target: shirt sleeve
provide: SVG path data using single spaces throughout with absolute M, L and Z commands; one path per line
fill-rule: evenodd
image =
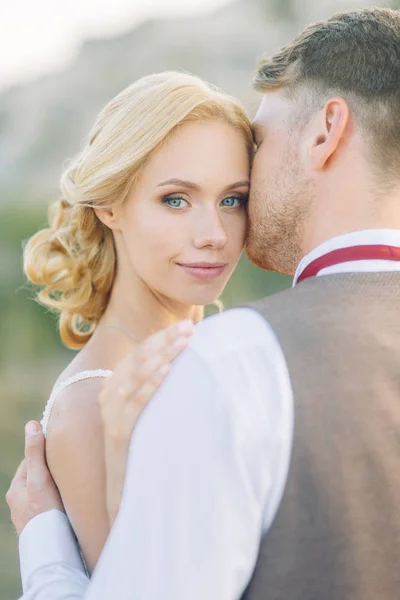
M 273 333 L 261 317 L 248 309 L 238 309 L 205 321 L 198 326 L 190 346 L 177 361 L 168 379 L 146 408 L 132 436 L 126 479 L 120 510 L 88 587 L 78 595 L 57 595 L 57 585 L 53 586 L 52 600 L 105 600 L 111 598 L 118 600 L 233 600 L 241 596 L 251 576 L 256 560 L 261 537 L 268 528 L 278 507 L 285 483 L 290 456 L 293 420 L 291 388 L 283 355 Z M 24 596 L 24 600 L 47 600 L 48 596 L 40 595 L 40 580 L 45 581 L 46 570 L 36 569 L 30 585 L 38 585 L 38 595 Z M 78 578 L 75 570 L 71 575 L 77 583 Z
M 26 526 L 20 535 L 19 542 L 20 567 L 24 600 L 38 599 L 43 600 L 69 600 L 83 598 L 87 587 L 89 583 L 76 540 L 66 514 L 58 510 L 51 510 L 35 517 Z

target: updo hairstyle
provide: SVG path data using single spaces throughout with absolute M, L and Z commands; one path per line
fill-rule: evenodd
M 175 72 L 165 72 L 145 77 L 130 85 L 109 102 L 100 113 L 82 151 L 71 161 L 61 177 L 62 197 L 49 207 L 49 227 L 39 231 L 28 240 L 24 249 L 24 271 L 30 282 L 42 287 L 37 294 L 38 301 L 57 313 L 61 339 L 66 346 L 73 349 L 81 349 L 90 338 L 107 306 L 114 281 L 117 259 L 112 231 L 102 223 L 95 214 L 94 207 L 110 207 L 123 203 L 152 155 L 179 126 L 196 121 L 222 120 L 241 132 L 251 157 L 253 153 L 253 140 L 248 117 L 238 101 L 192 75 Z

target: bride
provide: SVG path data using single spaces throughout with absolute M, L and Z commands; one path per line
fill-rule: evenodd
M 196 77 L 181 73 L 168 72 L 142 78 L 121 92 L 100 112 L 84 148 L 68 167 L 61 179 L 62 199 L 51 207 L 48 226 L 29 239 L 23 255 L 26 276 L 41 288 L 37 296 L 42 304 L 58 312 L 60 337 L 67 347 L 80 350 L 56 381 L 42 420 L 48 464 L 82 551 L 89 573 L 94 569 L 118 509 L 130 433 L 143 408 L 168 373 L 170 362 L 185 348 L 193 326 L 203 318 L 204 306 L 217 300 L 237 264 L 245 242 L 249 173 L 254 146 L 249 121 L 241 104 Z

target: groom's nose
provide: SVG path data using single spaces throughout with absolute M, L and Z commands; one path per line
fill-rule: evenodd
M 221 218 L 216 210 L 206 210 L 197 221 L 194 236 L 194 244 L 196 248 L 203 248 L 208 246 L 217 249 L 221 249 L 226 245 L 227 239 L 227 234 Z

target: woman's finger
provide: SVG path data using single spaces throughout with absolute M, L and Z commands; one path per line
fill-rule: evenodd
M 188 338 L 180 337 L 171 344 L 166 344 L 155 353 L 151 352 L 143 354 L 143 359 L 141 364 L 131 371 L 126 385 L 130 393 L 146 382 L 152 375 L 164 365 L 170 365 L 175 358 L 188 346 Z
M 152 335 L 138 345 L 133 347 L 126 357 L 117 365 L 111 378 L 105 382 L 104 387 L 105 391 L 114 385 L 119 386 L 126 379 L 126 374 L 134 373 L 136 368 L 145 361 L 148 357 L 157 355 L 164 350 L 171 348 L 176 340 L 181 339 L 188 339 L 192 333 L 194 325 L 192 321 L 186 320 L 167 328 Z M 106 400 L 104 393 L 101 399 Z M 176 349 L 172 349 L 172 355 Z
M 126 410 L 128 415 L 136 416 L 136 421 L 155 393 L 166 378 L 171 370 L 171 366 L 167 364 L 163 364 L 159 369 L 155 370 L 152 374 L 136 391 L 133 401 L 126 404 Z M 136 422 L 130 424 L 131 428 Z
M 104 420 L 106 417 L 107 405 L 110 405 L 109 410 L 116 414 L 120 411 L 126 401 L 133 400 L 138 387 L 142 385 L 151 377 L 153 372 L 160 368 L 164 364 L 168 364 L 173 360 L 186 348 L 190 336 L 193 331 L 193 321 L 187 320 L 154 334 L 133 349 L 131 353 L 115 369 L 112 377 L 104 382 L 103 388 L 98 397 L 98 401 Z
M 134 371 L 126 381 L 122 381 L 116 388 L 116 392 L 113 402 L 110 402 L 110 411 L 104 411 L 103 415 L 111 416 L 111 412 L 115 415 L 121 411 L 127 402 L 137 402 L 138 406 L 142 406 L 143 400 L 137 398 L 138 389 L 148 382 L 158 381 L 161 374 L 165 377 L 170 369 L 172 359 L 176 357 L 187 345 L 187 340 L 181 339 L 174 343 L 171 348 L 160 353 L 155 356 L 151 356 L 138 367 Z
M 161 351 L 166 347 L 174 342 L 178 338 L 184 338 L 188 339 L 192 334 L 194 329 L 193 321 L 189 320 L 185 320 L 168 328 L 158 332 L 148 337 L 139 347 L 139 351 L 147 355 L 155 354 Z
M 104 420 L 105 431 L 106 437 L 116 440 L 122 439 L 122 441 L 128 440 L 133 429 L 146 406 L 169 373 L 172 365 L 163 363 L 152 372 L 142 385 L 136 389 L 130 400 L 119 407 L 119 413 L 117 417 L 111 418 L 105 415 Z

